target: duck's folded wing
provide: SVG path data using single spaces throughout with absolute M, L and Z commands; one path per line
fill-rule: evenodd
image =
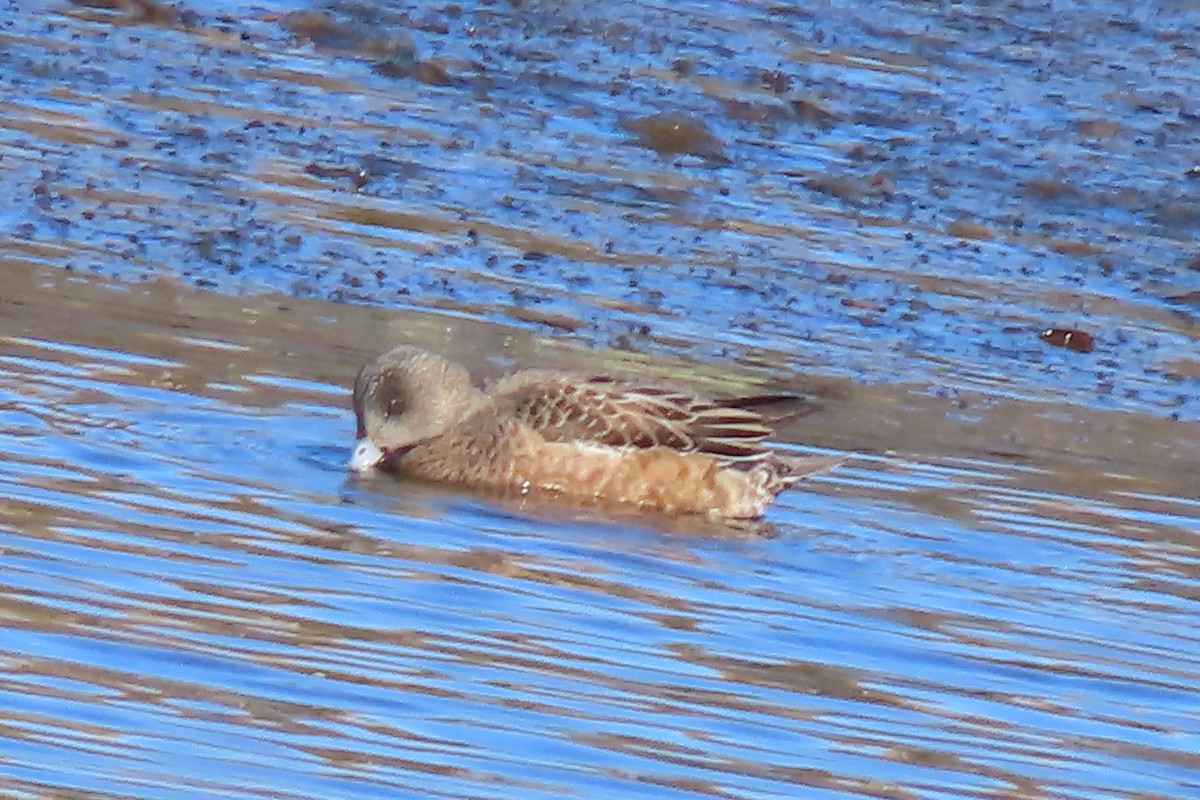
M 529 371 L 509 376 L 492 387 L 492 396 L 501 412 L 515 416 L 550 441 L 583 441 L 617 447 L 666 447 L 682 452 L 704 452 L 731 464 L 748 468 L 768 457 L 771 451 L 762 443 L 773 432 L 756 410 L 754 398 L 742 398 L 724 403 L 665 388 L 632 384 L 604 376 L 578 377 L 549 372 Z

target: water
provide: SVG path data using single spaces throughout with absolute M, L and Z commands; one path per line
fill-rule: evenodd
M 561 4 L 330 8 L 352 27 L 312 46 L 284 4 L 207 6 L 176 24 L 149 24 L 77 4 L 13 3 L 0 19 L 0 180 L 10 201 L 0 215 L 0 791 L 14 798 L 710 797 L 729 798 L 1180 798 L 1200 796 L 1200 637 L 1193 622 L 1200 597 L 1200 437 L 1191 182 L 1196 14 L 1181 5 L 1136 12 L 1113 3 L 1078 10 L 959 4 L 820 5 L 797 10 L 751 4 L 578 8 Z M 759 528 L 740 530 L 349 477 L 349 386 L 360 363 L 399 340 L 436 346 L 487 374 L 526 363 L 623 369 L 728 392 L 759 384 L 811 391 L 825 407 L 781 432 L 787 445 L 856 455 L 849 465 L 781 498 Z M 640 144 L 627 123 L 667 111 L 701 120 L 720 152 L 662 155 Z M 1098 347 L 1086 355 L 1043 343 L 1036 334 L 1057 324 L 1091 331 Z

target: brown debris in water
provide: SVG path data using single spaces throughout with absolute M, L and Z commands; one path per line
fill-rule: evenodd
M 1031 197 L 1048 200 L 1059 200 L 1077 197 L 1080 193 L 1078 188 L 1062 179 L 1051 177 L 1049 178 L 1036 178 L 1026 181 L 1023 187 Z
M 873 201 L 887 200 L 893 196 L 895 189 L 894 183 L 886 172 L 879 171 L 866 175 L 836 175 L 823 173 L 813 174 L 803 180 L 803 184 L 811 190 L 834 197 L 848 203 L 860 205 Z
M 988 226 L 961 218 L 950 223 L 947 227 L 947 234 L 960 239 L 989 240 L 993 238 L 993 232 Z
M 1050 344 L 1083 353 L 1091 352 L 1094 346 L 1094 340 L 1090 333 L 1077 329 L 1052 328 L 1044 331 L 1040 334 L 1040 338 Z
M 675 112 L 667 112 L 636 118 L 628 121 L 624 127 L 636 134 L 639 143 L 661 155 L 691 154 L 715 161 L 729 163 L 729 159 L 724 155 L 722 144 L 703 122 L 690 116 Z
M 346 53 L 384 60 L 396 60 L 413 59 L 413 44 L 402 34 L 388 35 L 363 24 L 338 21 L 329 11 L 300 11 L 286 14 L 279 20 L 281 26 L 298 39 L 310 42 L 318 50 Z
M 843 298 L 840 302 L 843 307 L 873 311 L 881 313 L 886 311 L 887 307 L 875 301 L 869 299 L 855 298 Z
M 1125 128 L 1120 124 L 1111 120 L 1095 119 L 1081 121 L 1077 123 L 1076 128 L 1081 135 L 1088 137 L 1100 139 L 1105 139 L 1110 138 L 1122 132 Z
M 822 105 L 810 99 L 798 98 L 790 101 L 791 108 L 796 118 L 805 123 L 815 125 L 823 129 L 831 127 L 837 122 L 837 116 Z
M 419 82 L 432 86 L 450 86 L 459 85 L 463 82 L 449 73 L 446 69 L 436 62 L 427 60 L 423 61 L 408 57 L 382 59 L 374 68 L 374 72 L 385 77 L 396 79 L 405 78 L 413 78 Z
M 281 26 L 298 39 L 310 42 L 319 50 L 375 59 L 374 72 L 385 77 L 397 79 L 412 78 L 422 83 L 434 86 L 448 86 L 461 84 L 461 80 L 452 75 L 438 61 L 417 59 L 415 47 L 404 32 L 390 34 L 364 23 L 340 21 L 327 11 L 300 11 L 283 15 L 279 21 Z
M 773 122 L 782 120 L 786 114 L 785 110 L 777 105 L 762 103 L 747 102 L 731 99 L 722 99 L 721 102 L 727 116 L 731 119 L 756 123 Z
M 1182 294 L 1166 296 L 1165 300 L 1171 303 L 1185 305 L 1191 305 L 1200 307 L 1200 290 L 1187 292 Z
M 585 327 L 585 323 L 577 318 L 562 314 L 543 312 L 526 307 L 512 306 L 504 310 L 506 314 L 511 318 L 524 322 L 544 325 L 556 329 L 569 332 L 575 332 Z
M 1104 248 L 1090 243 L 1078 240 L 1060 239 L 1049 239 L 1048 244 L 1053 251 L 1061 255 L 1078 256 L 1095 255 L 1100 254 L 1105 252 Z
M 155 0 L 71 0 L 72 5 L 90 8 L 123 12 L 137 22 L 168 26 L 176 25 L 195 18 L 195 12 L 184 10 L 182 5 L 166 5 Z
M 764 70 L 758 72 L 759 82 L 763 87 L 776 94 L 785 94 L 791 89 L 792 83 L 792 78 L 785 73 L 779 70 Z
M 334 166 L 319 164 L 315 162 L 311 162 L 304 167 L 305 173 L 321 178 L 340 180 L 349 180 L 356 190 L 361 188 L 369 181 L 371 176 L 367 169 L 360 167 Z

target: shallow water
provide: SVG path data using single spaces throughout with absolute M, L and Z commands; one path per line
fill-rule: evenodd
M 280 16 L 300 5 L 228 3 L 153 22 L 75 4 L 15 3 L 0 27 L 0 183 L 10 201 L 0 218 L 0 792 L 22 798 L 700 797 L 741 798 L 1182 798 L 1200 795 L 1200 632 L 1200 365 L 1196 361 L 1194 207 L 1196 12 L 1183 4 L 1135 14 L 1122 4 L 1090 4 L 1086 11 L 967 4 L 661 5 L 332 6 L 340 28 Z M 542 363 L 655 374 L 718 392 L 762 385 L 812 392 L 824 407 L 781 432 L 791 448 L 855 454 L 849 465 L 781 498 L 761 527 L 743 531 L 349 477 L 349 386 L 359 363 L 404 339 L 438 347 L 484 372 Z M 1092 353 L 1051 346 L 1036 334 L 1056 325 L 1094 334 Z
M 3 530 L 3 787 L 11 796 L 166 797 L 558 796 L 883 797 L 932 796 L 1185 797 L 1200 789 L 1197 600 L 1196 500 L 1173 494 L 1175 477 L 1145 466 L 1119 474 L 1104 460 L 934 452 L 860 458 L 772 507 L 765 530 L 717 535 L 678 524 L 508 503 L 384 481 L 351 481 L 343 467 L 353 429 L 345 391 L 376 312 L 309 301 L 231 300 L 163 284 L 125 287 L 9 263 L 30 278 L 0 315 L 0 427 L 5 435 Z M 847 438 L 870 405 L 852 399 L 803 423 Z M 444 317 L 401 316 L 409 333 L 444 328 Z M 912 425 L 939 425 L 939 412 L 908 409 Z M 513 332 L 513 350 L 539 353 L 526 336 Z M 64 312 L 37 335 L 27 322 Z M 860 437 L 861 445 L 883 450 L 887 438 Z M 1196 441 L 1195 424 L 1170 423 Z

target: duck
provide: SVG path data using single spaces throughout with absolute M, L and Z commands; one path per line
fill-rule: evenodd
M 517 371 L 480 388 L 464 365 L 417 346 L 401 344 L 363 365 L 352 389 L 358 436 L 349 463 L 350 471 L 362 475 L 385 471 L 416 480 L 491 488 L 523 494 L 543 493 L 670 514 L 698 514 L 725 520 L 758 520 L 778 494 L 843 463 L 846 458 L 784 455 L 767 443 L 773 431 L 762 409 L 800 397 L 778 394 L 712 399 L 687 391 L 640 380 L 535 368 Z

